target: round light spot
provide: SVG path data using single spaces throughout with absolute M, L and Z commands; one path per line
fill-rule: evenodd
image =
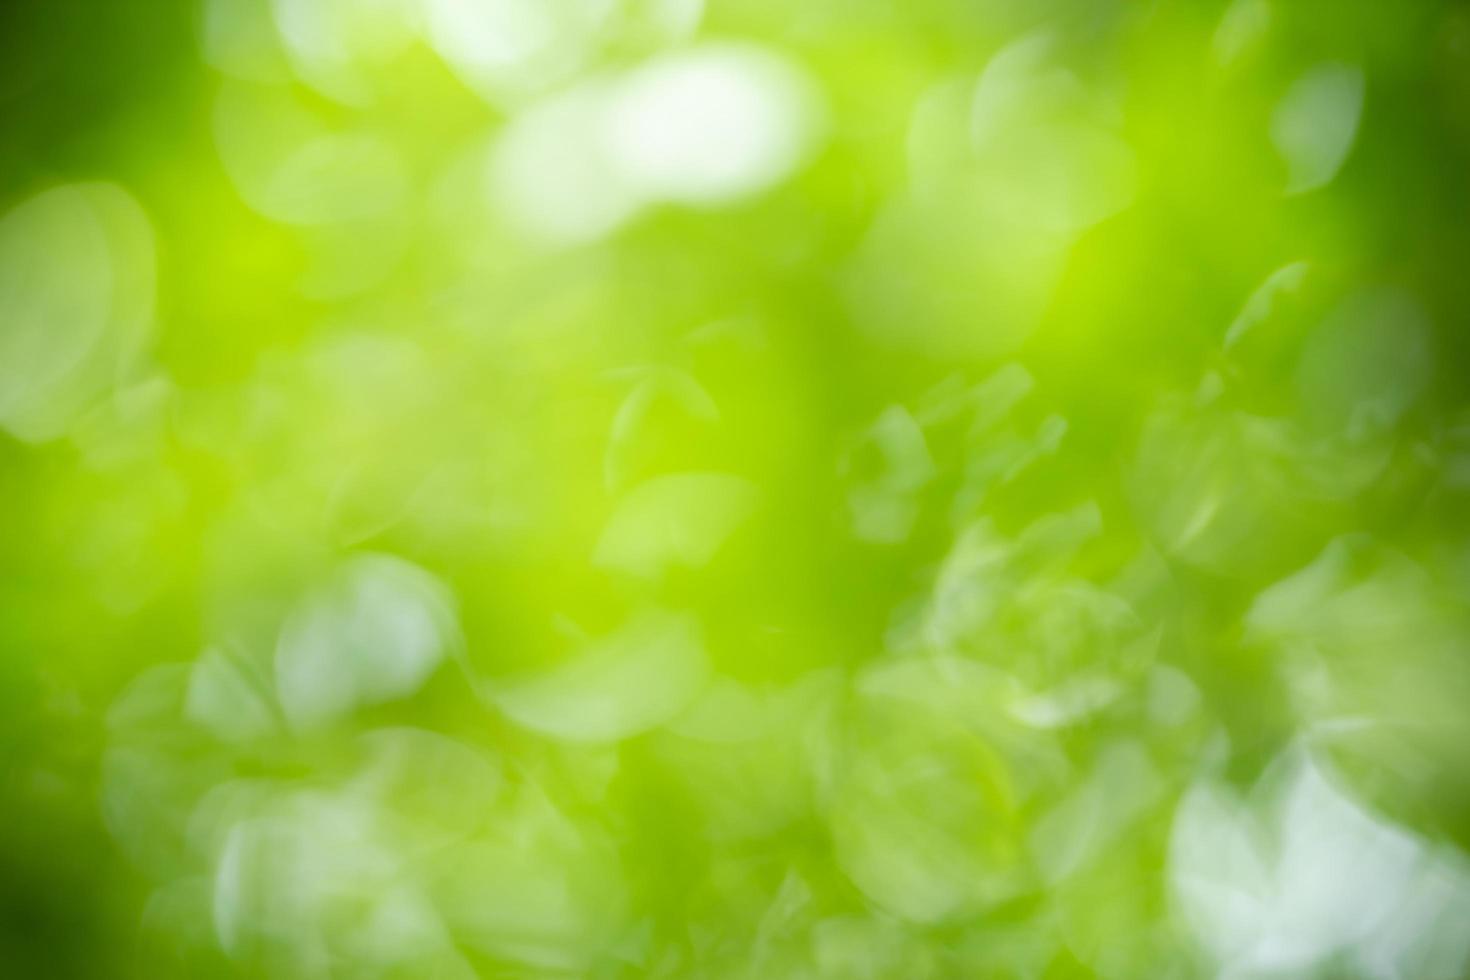
M 629 76 L 621 86 L 609 122 L 610 149 L 617 168 L 627 181 L 651 197 L 690 203 L 720 203 L 761 191 L 790 174 L 811 153 L 816 127 L 816 99 L 810 82 L 794 65 L 779 56 L 753 46 L 726 44 L 705 46 L 653 60 Z

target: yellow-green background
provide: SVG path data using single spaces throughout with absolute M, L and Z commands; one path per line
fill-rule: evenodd
M 0 432 L 0 974 L 22 977 L 310 976 L 1210 976 L 1228 959 L 1178 893 L 1180 802 L 1203 785 L 1241 793 L 1271 838 L 1273 787 L 1306 753 L 1352 805 L 1408 835 L 1462 888 L 1470 811 L 1470 414 L 1465 410 L 1470 239 L 1470 7 L 1445 0 L 1279 0 L 1258 5 L 1176 0 L 708 0 L 694 34 L 670 38 L 647 26 L 649 4 L 613 4 L 575 71 L 501 103 L 471 91 L 422 40 L 358 66 L 368 95 L 342 101 L 290 73 L 262 86 L 336 130 L 371 133 L 399 154 L 404 197 L 362 224 L 307 228 L 253 210 L 220 161 L 220 104 L 243 84 L 205 61 L 202 4 L 173 0 L 13 0 L 0 9 L 0 204 L 7 213 L 50 188 L 99 179 L 125 189 L 147 218 L 157 259 L 151 340 L 132 374 L 89 395 L 59 434 L 38 440 Z M 805 72 L 821 107 L 807 158 L 781 179 L 728 203 L 653 203 L 601 238 L 567 244 L 529 243 L 455 171 L 546 94 L 716 40 L 765 46 Z M 446 596 L 445 659 L 421 687 L 311 727 L 280 716 L 247 737 L 221 738 L 161 692 L 133 723 L 115 707 L 137 677 L 227 647 L 270 700 L 284 625 L 364 553 L 412 562 Z M 397 845 L 395 870 L 351 880 L 292 929 L 251 910 L 231 951 L 218 936 L 218 852 L 186 838 L 209 792 L 250 780 L 240 820 L 352 784 L 374 729 L 408 726 L 455 740 L 500 774 L 494 789 L 461 772 L 353 810 Z M 726 719 L 717 738 L 688 737 L 670 720 L 589 744 L 520 723 L 498 694 L 645 614 L 696 623 L 711 674 L 771 717 L 761 733 Z M 1350 65 L 1364 80 L 1351 147 L 1323 184 L 1294 194 L 1272 120 L 1292 84 L 1320 65 Z M 604 529 L 639 482 L 691 471 L 737 478 L 656 500 L 629 534 L 712 537 L 711 553 L 647 573 L 594 558 Z M 971 97 L 994 57 L 1044 37 L 1040 77 L 988 152 L 971 147 Z M 346 937 L 390 880 L 412 880 L 449 931 L 441 946 L 355 947 Z M 536 881 L 575 907 L 530 942 L 466 939 L 452 923 L 483 903 L 517 905 Z M 1410 941 L 1402 976 L 1437 975 L 1419 947 L 1452 942 L 1462 900 Z M 1328 952 L 1260 975 L 1371 975 L 1348 947 Z M 1102 812 L 1116 822 L 1074 869 L 1047 870 Z M 895 530 L 864 533 L 855 517 L 873 496 L 902 513 Z M 1061 691 L 1098 702 L 1040 723 L 1026 709 Z M 1221 54 L 1226 6 L 1269 13 Z M 613 421 L 640 384 L 658 396 L 628 433 Z M 729 534 L 701 529 L 726 490 L 738 496 Z M 1311 568 L 1303 592 L 1266 611 L 1265 590 Z M 1248 302 L 1274 272 L 1304 268 L 1270 303 Z M 657 689 L 669 679 L 633 673 L 606 682 Z M 356 853 L 327 830 L 302 845 Z M 349 285 L 321 287 L 323 262 Z

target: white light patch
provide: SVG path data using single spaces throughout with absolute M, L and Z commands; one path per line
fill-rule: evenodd
M 428 42 L 465 86 L 495 105 L 515 101 L 569 76 L 584 60 L 608 12 L 610 0 L 427 0 L 425 13 Z
M 654 59 L 619 79 L 591 81 L 532 106 L 513 120 L 491 152 L 488 189 L 491 201 L 521 232 L 552 245 L 594 242 L 616 231 L 648 205 L 662 201 L 698 205 L 722 205 L 766 189 L 793 172 L 814 148 L 818 114 L 813 88 L 798 70 L 782 58 L 751 45 L 706 45 Z
M 1337 174 L 1351 150 L 1358 128 L 1364 96 L 1365 83 L 1362 71 L 1353 65 L 1330 63 L 1315 67 L 1294 83 L 1275 111 L 1271 125 L 1271 139 L 1287 165 L 1288 173 L 1286 192 L 1291 195 L 1313 190 L 1330 182 Z
M 430 0 L 428 7 L 428 28 L 435 46 L 453 67 L 475 76 L 509 70 L 549 43 L 551 27 L 544 9 L 520 0 Z
M 750 45 L 707 45 L 652 60 L 629 76 L 622 85 L 610 118 L 609 142 L 616 166 L 625 179 L 650 197 L 695 204 L 727 202 L 765 189 L 792 173 L 811 151 L 816 127 L 816 102 L 810 82 L 794 65 L 770 52 Z
M 1268 777 L 1258 789 L 1278 786 L 1257 812 L 1222 788 L 1206 783 L 1192 788 L 1176 813 L 1170 847 L 1170 880 L 1180 910 L 1196 936 L 1231 976 L 1306 975 L 1339 956 L 1354 955 L 1377 963 L 1379 976 L 1406 976 L 1406 949 L 1398 930 L 1426 928 L 1440 909 L 1417 909 L 1415 919 L 1407 922 L 1397 914 L 1425 879 L 1439 872 L 1460 880 L 1438 898 L 1446 909 L 1463 893 L 1464 874 L 1426 849 L 1422 840 L 1370 813 L 1336 786 L 1309 755 L 1290 755 L 1280 763 L 1279 783 Z
M 416 0 L 271 0 L 275 24 L 297 77 L 324 95 L 347 104 L 364 105 L 372 100 L 374 78 L 370 70 L 390 62 L 415 38 Z
M 555 245 L 594 241 L 613 231 L 637 213 L 643 202 L 633 190 L 618 179 L 603 148 L 601 138 L 609 97 L 603 86 L 591 83 L 531 108 L 513 121 L 491 154 L 488 191 L 492 201 L 512 224 L 529 236 Z

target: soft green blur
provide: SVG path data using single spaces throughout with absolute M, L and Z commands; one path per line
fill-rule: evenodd
M 1470 965 L 1470 7 L 1448 0 L 17 0 L 0 6 L 0 975 L 31 978 L 1114 978 L 1461 978 Z

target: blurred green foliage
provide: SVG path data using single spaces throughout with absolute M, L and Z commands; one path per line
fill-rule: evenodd
M 1470 970 L 1470 412 L 1464 380 L 1470 364 L 1470 8 L 1450 0 L 811 0 L 15 0 L 0 11 L 0 974 L 30 977 L 1447 977 Z

